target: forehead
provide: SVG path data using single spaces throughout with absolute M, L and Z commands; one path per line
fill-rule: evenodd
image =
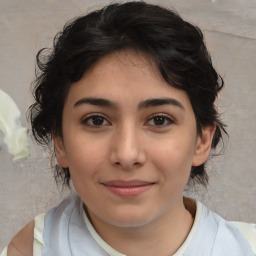
M 191 105 L 185 92 L 175 88 L 166 82 L 161 75 L 154 60 L 149 56 L 143 53 L 139 53 L 134 51 L 127 50 L 112 53 L 102 58 L 97 62 L 83 75 L 82 79 L 72 85 L 68 97 L 73 101 L 80 97 L 95 97 L 106 98 L 115 101 L 125 101 L 121 103 L 135 102 L 145 100 L 152 98 L 158 98 L 171 97 L 183 102 L 182 105 Z
M 163 79 L 153 58 L 148 54 L 129 49 L 127 50 L 116 51 L 103 57 L 98 61 L 88 70 L 84 74 L 83 78 L 89 77 L 93 79 L 101 79 L 102 77 L 107 78 L 113 78 L 112 75 L 119 78 L 119 74 L 128 78 L 132 83 L 132 80 L 136 80 L 140 78 L 140 75 L 144 75 L 142 80 L 148 80 L 146 79 L 155 80 L 163 80 Z

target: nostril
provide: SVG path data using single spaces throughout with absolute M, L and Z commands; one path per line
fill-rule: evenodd
M 118 145 L 115 143 L 113 148 L 110 151 L 110 153 L 109 158 L 112 165 L 118 168 L 123 168 L 121 169 L 128 170 L 133 169 L 143 165 L 146 161 L 146 157 L 145 153 L 142 148 L 138 146 L 134 147 L 127 145 L 129 146 L 122 144 L 123 145 L 118 144 Z
M 131 162 L 127 163 L 123 162 L 118 162 L 118 161 L 113 164 L 117 167 L 119 167 L 123 169 L 129 170 L 130 169 L 134 169 L 132 168 L 136 167 L 140 166 L 140 163 L 136 161 L 137 162 Z
M 121 166 L 121 164 L 122 163 L 118 162 L 113 163 L 118 166 Z

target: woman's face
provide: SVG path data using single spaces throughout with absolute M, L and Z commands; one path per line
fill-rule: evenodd
M 106 224 L 121 227 L 132 227 L 146 225 L 183 206 L 182 199 L 182 193 L 190 175 L 191 165 L 201 165 L 206 159 L 209 153 L 213 129 L 206 129 L 200 137 L 197 133 L 195 117 L 188 96 L 183 92 L 172 87 L 161 78 L 154 63 L 144 56 L 136 54 L 131 51 L 127 51 L 108 55 L 95 64 L 80 80 L 72 85 L 65 102 L 63 113 L 63 139 L 55 138 L 55 144 L 57 159 L 62 167 L 69 167 L 75 189 L 86 205 L 91 217 L 95 222 L 100 221 Z

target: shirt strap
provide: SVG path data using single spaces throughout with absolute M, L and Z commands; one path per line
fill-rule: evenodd
M 241 222 L 234 222 L 232 221 L 231 223 L 238 227 L 243 236 L 244 236 L 251 246 L 252 249 L 254 254 L 256 255 L 256 224 Z
M 36 216 L 35 220 L 34 235 L 33 252 L 33 256 L 41 256 L 42 250 L 43 244 L 44 246 L 43 235 L 44 225 L 45 213 L 44 213 L 37 216 Z

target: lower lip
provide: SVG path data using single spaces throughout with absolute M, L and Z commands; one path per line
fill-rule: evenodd
M 106 188 L 115 194 L 122 197 L 132 197 L 137 196 L 141 194 L 149 189 L 153 186 L 153 184 L 149 184 L 147 185 L 138 186 L 128 187 L 123 187 L 113 186 L 105 185 Z

